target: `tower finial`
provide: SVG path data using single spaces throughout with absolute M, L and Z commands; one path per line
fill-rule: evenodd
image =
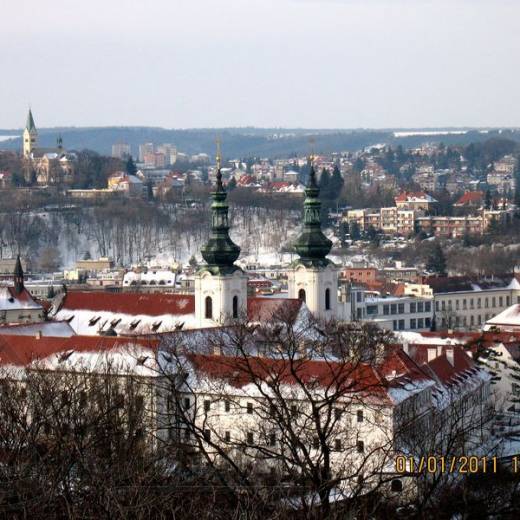
M 217 169 L 216 180 L 216 188 L 218 192 L 220 191 L 224 191 L 222 180 L 221 165 L 222 160 L 221 149 L 221 141 L 220 136 L 216 136 L 216 145 L 217 149 L 216 158 L 216 165 Z
M 222 158 L 221 153 L 221 141 L 220 136 L 217 136 L 215 141 L 216 143 L 216 150 L 217 148 L 216 157 L 217 171 L 221 169 L 221 162 Z

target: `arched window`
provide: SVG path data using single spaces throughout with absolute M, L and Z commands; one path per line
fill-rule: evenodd
M 238 318 L 238 296 L 235 295 L 233 298 L 232 306 L 232 310 L 233 318 Z
M 325 310 L 330 310 L 330 290 L 328 287 L 325 291 Z
M 208 295 L 205 299 L 205 318 L 207 319 L 211 319 L 213 318 L 212 313 L 212 298 L 209 296 Z
M 299 299 L 304 302 L 306 301 L 306 294 L 304 289 L 300 289 L 298 293 L 298 299 Z

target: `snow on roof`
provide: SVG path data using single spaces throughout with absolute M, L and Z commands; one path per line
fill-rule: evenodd
M 459 345 L 464 344 L 468 341 L 465 338 L 449 337 L 442 338 L 441 336 L 424 335 L 419 332 L 405 331 L 395 332 L 398 341 L 404 344 L 427 345 Z
M 125 273 L 123 280 L 123 285 L 135 285 L 139 284 L 156 285 L 167 285 L 174 286 L 176 279 L 176 273 L 169 270 L 148 270 L 147 272 L 139 273 L 132 271 Z
M 154 376 L 158 373 L 155 353 L 159 343 L 157 339 L 146 338 L 88 337 L 83 336 L 61 337 L 43 337 L 7 335 L 1 334 L 0 339 L 0 365 L 19 367 L 35 367 L 53 370 L 85 370 L 97 372 L 110 372 L 120 374 L 130 374 L 142 376 Z
M 516 327 L 520 328 L 520 304 L 514 304 L 503 311 L 486 322 L 485 330 L 491 326 L 507 326 Z
M 85 309 L 60 309 L 55 315 L 55 319 L 68 322 L 77 335 L 95 336 L 113 330 L 119 335 L 140 335 L 174 331 L 181 328 L 195 328 L 197 324 L 194 313 L 184 314 L 165 313 L 157 315 L 148 313 L 144 305 L 140 311 L 131 314 L 108 310 L 104 311 Z
M 430 203 L 437 202 L 435 199 L 428 194 L 424 192 L 404 192 L 395 197 L 395 202 L 426 202 Z
M 13 324 L 0 326 L 0 334 L 13 335 L 34 336 L 41 332 L 41 336 L 64 337 L 70 337 L 76 334 L 68 322 L 54 321 L 49 322 L 44 322 L 28 324 Z
M 17 309 L 24 310 L 32 309 L 35 310 L 41 310 L 42 306 L 35 301 L 27 290 L 24 287 L 21 292 L 17 293 L 13 287 L 0 287 L 0 311 L 17 310 Z

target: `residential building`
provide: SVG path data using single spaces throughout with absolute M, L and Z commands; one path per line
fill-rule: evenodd
M 117 143 L 112 145 L 112 157 L 122 159 L 128 159 L 128 157 L 131 157 L 131 148 L 129 144 L 125 143 Z
M 436 330 L 448 329 L 479 330 L 492 318 L 520 300 L 520 284 L 513 276 L 505 276 L 488 279 L 472 279 L 468 277 L 430 277 L 424 281 L 431 286 L 434 292 Z
M 400 297 L 376 297 L 365 296 L 366 321 L 383 322 L 383 328 L 390 328 L 395 331 L 402 330 L 430 330 L 432 326 L 434 313 L 433 302 L 432 298 Z M 391 327 L 387 326 L 390 322 Z

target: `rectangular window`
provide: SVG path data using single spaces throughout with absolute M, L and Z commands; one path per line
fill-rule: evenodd
M 398 314 L 404 314 L 405 312 L 405 307 L 404 303 L 399 303 L 398 306 Z
M 485 299 L 485 308 L 489 308 L 489 300 L 487 296 Z
M 247 404 L 247 413 L 249 414 L 253 414 L 253 403 L 249 402 Z
M 383 305 L 383 315 L 389 315 L 390 313 L 390 308 L 388 304 L 384 304 L 386 305 Z
M 189 409 L 191 404 L 190 402 L 190 398 L 184 398 L 184 409 L 187 410 Z
M 423 318 L 419 318 L 417 322 L 417 326 L 419 330 L 420 329 L 424 328 L 424 320 Z
M 399 330 L 404 330 L 405 328 L 405 320 L 403 319 L 401 320 L 399 320 Z
M 481 298 L 478 298 L 477 301 L 477 308 L 480 309 L 481 307 Z
M 252 432 L 247 432 L 247 443 L 249 444 L 253 444 L 254 440 L 254 436 Z
M 442 301 L 442 310 L 445 311 L 446 309 L 445 301 Z
M 448 310 L 450 310 L 451 312 L 452 308 L 452 300 L 449 300 L 448 303 Z
M 436 301 L 435 304 L 436 311 L 439 312 L 440 310 L 439 301 Z M 427 304 L 428 306 L 428 303 Z
M 224 403 L 224 407 L 226 412 L 229 412 L 231 407 L 230 404 L 230 402 L 226 400 Z
M 334 410 L 334 414 L 335 420 L 340 420 L 342 415 L 342 410 L 339 408 L 335 408 Z
M 411 329 L 415 329 L 416 327 L 416 319 L 410 319 L 410 327 Z
M 377 315 L 378 313 L 378 306 L 376 305 L 367 305 L 366 310 L 367 315 Z
M 431 320 L 428 316 L 426 319 L 425 317 L 425 327 L 427 328 L 431 328 Z
M 397 320 L 393 320 L 393 329 L 394 331 L 398 330 L 398 324 Z
M 455 306 L 456 310 L 459 310 L 459 302 L 458 298 L 455 302 Z
M 510 296 L 506 296 L 506 306 L 509 307 L 510 305 Z
M 470 309 L 474 309 L 474 300 L 472 297 L 470 300 Z
M 276 435 L 275 433 L 271 433 L 269 437 L 269 446 L 274 447 L 272 446 L 276 446 Z
M 417 307 L 417 312 L 420 313 L 424 312 L 424 302 L 418 302 Z
M 425 302 L 425 312 L 431 312 L 431 302 Z
M 209 442 L 211 439 L 211 431 L 209 429 L 205 429 L 204 432 L 204 439 Z
M 297 417 L 298 414 L 298 410 L 296 405 L 291 405 L 291 416 L 293 417 Z
M 230 431 L 225 431 L 225 440 L 226 442 L 230 442 Z
M 481 325 L 482 323 L 482 316 L 480 315 L 478 315 L 478 324 Z
M 364 419 L 363 414 L 363 410 L 358 410 L 357 413 L 357 422 L 363 422 Z
M 211 405 L 211 401 L 209 400 L 205 400 L 204 403 L 204 411 L 206 412 L 210 411 Z
M 318 437 L 314 437 L 313 440 L 313 449 L 319 449 L 320 443 L 319 444 L 319 439 Z
M 464 299 L 462 300 L 463 308 L 463 309 L 467 309 L 467 301 L 468 300 Z
M 340 451 L 342 448 L 342 446 L 341 439 L 335 439 L 335 444 L 334 442 L 335 449 L 336 451 Z
M 416 309 L 417 305 L 415 302 L 411 302 L 413 303 L 410 303 L 410 313 L 416 313 Z
M 495 308 L 496 306 L 496 297 L 492 297 L 492 307 Z
M 364 451 L 364 441 L 360 440 L 358 440 L 357 443 L 357 450 L 359 453 L 363 453 Z
M 398 314 L 397 313 L 397 305 L 395 304 L 391 304 L 390 309 L 391 309 L 390 311 L 392 315 Z

